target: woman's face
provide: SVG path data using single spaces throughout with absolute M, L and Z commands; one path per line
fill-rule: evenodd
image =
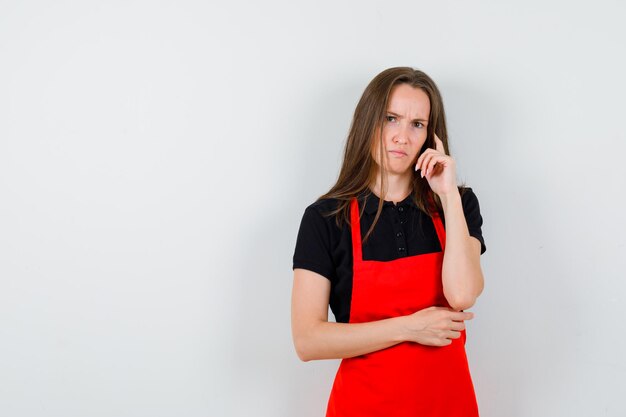
M 390 93 L 386 116 L 383 122 L 382 140 L 383 144 L 383 157 L 388 174 L 403 175 L 413 170 L 419 152 L 427 138 L 427 127 L 430 109 L 430 102 L 426 93 L 421 89 L 412 87 L 407 84 L 400 84 L 393 87 Z M 375 139 L 372 144 L 372 155 L 379 168 L 381 165 L 380 145 Z

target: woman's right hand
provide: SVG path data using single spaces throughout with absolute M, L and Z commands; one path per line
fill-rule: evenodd
M 461 334 L 460 332 L 465 329 L 464 320 L 470 320 L 474 316 L 472 312 L 459 312 L 447 307 L 432 306 L 403 317 L 405 330 L 404 340 L 432 346 L 445 346 L 451 344 L 453 339 L 459 338 Z

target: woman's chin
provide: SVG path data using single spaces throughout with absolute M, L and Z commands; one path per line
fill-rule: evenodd
M 407 166 L 395 167 L 391 166 L 393 167 L 389 167 L 388 171 L 389 175 L 400 176 L 412 176 L 415 171 L 414 170 L 412 166 Z

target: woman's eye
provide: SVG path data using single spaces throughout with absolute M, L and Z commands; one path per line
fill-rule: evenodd
M 388 122 L 392 122 L 395 121 L 395 117 L 393 116 L 388 115 L 387 114 L 386 119 Z
M 421 122 L 418 122 L 414 123 L 415 127 L 423 127 L 423 124 Z

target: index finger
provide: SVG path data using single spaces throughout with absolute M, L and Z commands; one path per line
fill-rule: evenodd
M 440 138 L 435 134 L 437 133 L 433 133 L 435 142 L 436 150 L 444 154 L 446 154 L 443 143 Z
M 453 312 L 451 317 L 453 321 L 454 320 L 459 321 L 468 320 L 472 319 L 475 315 L 471 312 Z

